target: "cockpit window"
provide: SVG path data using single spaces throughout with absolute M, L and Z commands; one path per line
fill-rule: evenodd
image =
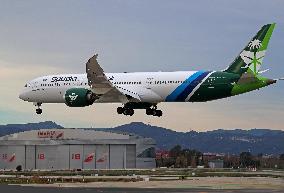
M 26 83 L 24 87 L 27 87 L 27 85 Z

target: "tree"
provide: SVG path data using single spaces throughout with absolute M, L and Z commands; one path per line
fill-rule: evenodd
M 262 158 L 263 157 L 263 153 L 258 153 L 257 156 L 258 158 Z
M 240 166 L 243 167 L 248 167 L 253 165 L 253 163 L 252 156 L 250 152 L 242 152 L 240 155 Z
M 180 168 L 186 168 L 187 166 L 187 160 L 185 156 L 183 155 L 179 155 L 181 156 L 178 156 L 176 160 L 175 167 Z
M 171 157 L 176 158 L 180 155 L 181 155 L 182 149 L 180 145 L 177 145 L 171 149 L 170 152 Z

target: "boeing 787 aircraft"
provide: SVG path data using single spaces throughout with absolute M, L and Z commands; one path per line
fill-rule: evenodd
M 162 117 L 162 111 L 157 109 L 157 104 L 163 102 L 202 102 L 224 98 L 248 92 L 276 83 L 277 79 L 271 79 L 261 76 L 260 68 L 268 46 L 269 41 L 276 23 L 264 25 L 237 57 L 224 71 L 187 71 L 165 72 L 145 72 L 123 73 L 105 73 L 98 63 L 97 58 L 97 54 L 90 58 L 86 64 L 86 74 L 64 74 L 43 76 L 32 80 L 27 83 L 18 97 L 24 101 L 33 102 L 36 107 L 37 105 L 36 114 L 42 114 L 41 104 L 46 103 L 64 103 L 70 107 L 83 107 L 91 105 L 95 103 L 121 103 L 123 106 L 117 108 L 117 113 L 132 116 L 134 113 L 134 109 L 145 109 L 147 115 Z

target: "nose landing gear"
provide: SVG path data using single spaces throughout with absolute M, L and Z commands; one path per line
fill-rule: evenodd
M 40 108 L 42 104 L 43 103 L 35 103 L 33 104 L 37 107 L 36 112 L 36 114 L 42 114 L 42 109 Z
M 42 114 L 42 109 L 38 109 L 40 108 L 36 109 L 36 114 Z

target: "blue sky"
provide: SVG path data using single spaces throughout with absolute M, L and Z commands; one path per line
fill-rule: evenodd
M 144 111 L 138 112 L 133 118 L 116 116 L 116 105 L 95 105 L 91 107 L 80 109 L 67 108 L 64 104 L 56 105 L 43 105 L 44 114 L 40 116 L 34 115 L 34 108 L 31 104 L 18 100 L 18 94 L 25 82 L 38 76 L 57 73 L 83 73 L 85 69 L 85 62 L 95 53 L 99 53 L 99 61 L 106 72 L 142 71 L 211 70 L 223 69 L 228 66 L 261 26 L 267 23 L 276 22 L 277 26 L 272 37 L 264 62 L 263 69 L 271 69 L 264 74 L 269 77 L 276 78 L 284 76 L 283 54 L 284 40 L 284 1 L 278 0 L 269 1 L 255 0 L 248 1 L 232 0 L 202 0 L 198 1 L 178 0 L 174 1 L 160 0 L 109 0 L 93 1 L 61 0 L 42 1 L 30 0 L 24 1 L 2 0 L 0 8 L 0 85 L 2 92 L 0 99 L 0 124 L 31 122 L 50 120 L 55 121 L 67 127 L 95 127 L 120 125 L 134 121 L 138 121 L 171 128 L 176 130 L 185 131 L 192 129 L 197 130 L 210 130 L 220 128 L 261 128 L 284 129 L 283 119 L 284 115 L 284 81 L 261 90 L 239 96 L 207 103 L 169 104 L 160 104 L 166 115 L 159 119 L 145 116 Z

